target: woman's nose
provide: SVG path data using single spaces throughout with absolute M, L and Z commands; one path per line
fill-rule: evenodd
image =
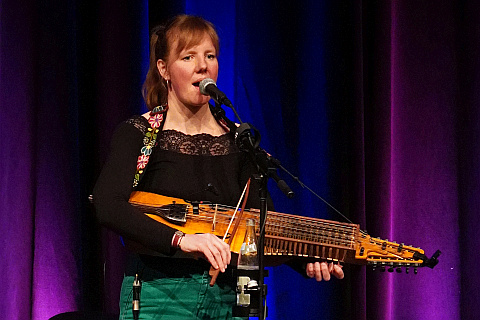
M 203 57 L 201 57 L 196 60 L 197 61 L 196 68 L 196 72 L 205 72 L 207 68 L 207 66 L 206 59 Z

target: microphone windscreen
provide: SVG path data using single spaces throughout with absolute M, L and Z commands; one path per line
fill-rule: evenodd
M 210 94 L 207 93 L 206 88 L 208 85 L 213 84 L 215 87 L 216 85 L 215 81 L 209 78 L 207 78 L 201 81 L 200 81 L 199 85 L 200 93 L 203 93 L 201 94 L 209 96 Z

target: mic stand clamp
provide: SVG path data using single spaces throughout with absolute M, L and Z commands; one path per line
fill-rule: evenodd
M 257 280 L 254 279 L 259 279 L 259 270 L 233 269 L 233 276 L 237 279 L 236 296 L 236 304 L 233 308 L 232 317 L 257 317 L 261 320 L 261 310 L 265 310 L 267 309 L 259 309 L 263 304 L 262 296 L 266 297 L 266 285 L 264 285 L 262 291 Z M 264 276 L 268 276 L 268 270 L 264 270 Z
M 240 150 L 247 152 L 258 149 L 260 141 L 260 135 L 258 130 L 254 127 L 248 123 L 243 122 L 237 127 L 235 131 L 235 141 Z M 253 135 L 251 134 L 253 130 Z

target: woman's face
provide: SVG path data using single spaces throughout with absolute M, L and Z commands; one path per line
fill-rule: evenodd
M 210 97 L 201 94 L 199 88 L 199 82 L 206 78 L 210 78 L 216 81 L 218 76 L 218 63 L 216 55 L 216 51 L 211 39 L 206 33 L 198 45 L 182 50 L 176 58 L 173 48 L 170 54 L 170 60 L 166 66 L 161 59 L 157 64 L 162 77 L 170 82 L 168 98 L 169 105 L 178 103 L 188 107 L 200 107 L 208 103 Z

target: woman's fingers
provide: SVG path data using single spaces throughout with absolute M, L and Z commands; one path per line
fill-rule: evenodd
M 320 266 L 319 268 L 315 268 L 316 270 L 316 280 L 319 281 L 323 280 L 328 281 L 330 280 L 330 274 L 328 265 L 326 262 L 322 262 L 320 263 L 316 262 L 315 265 L 319 265 Z M 317 270 L 320 269 L 320 272 Z M 321 274 L 319 276 L 318 272 L 319 273 Z
M 201 253 L 214 268 L 224 272 L 231 260 L 231 254 L 229 245 L 212 234 L 186 234 L 181 242 L 180 249 L 185 252 L 190 253 Z M 307 263 L 306 272 L 309 277 L 314 278 L 318 281 L 329 281 L 332 275 L 339 279 L 343 279 L 344 273 L 341 265 L 332 263 L 322 262 L 317 262 L 313 263 Z
M 200 253 L 207 259 L 214 269 L 220 269 L 223 273 L 230 262 L 231 258 L 231 254 L 230 250 L 229 245 L 224 242 L 214 235 L 212 234 L 186 234 L 181 243 L 180 248 L 183 251 L 189 253 Z
M 343 279 L 344 277 L 344 273 L 341 265 L 335 264 L 333 266 L 333 270 L 332 274 L 337 278 L 339 279 Z
M 306 272 L 307 276 L 313 278 L 314 276 L 317 281 L 323 281 L 321 280 L 329 281 L 332 275 L 341 280 L 344 276 L 343 270 L 341 265 L 336 264 L 332 263 L 320 262 L 316 262 L 314 263 L 308 263 L 306 268 Z

